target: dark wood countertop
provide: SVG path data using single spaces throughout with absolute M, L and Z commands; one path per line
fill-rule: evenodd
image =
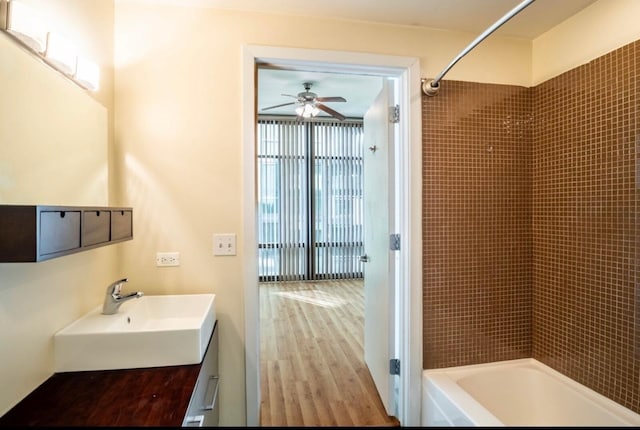
M 35 426 L 181 426 L 202 364 L 189 365 L 148 368 L 75 372 L 56 373 L 0 418 L 0 427 Z

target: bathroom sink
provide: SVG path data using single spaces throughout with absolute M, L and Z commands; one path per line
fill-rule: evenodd
M 112 315 L 103 315 L 101 305 L 64 328 L 54 335 L 55 365 L 55 372 L 120 369 L 183 365 L 200 363 L 202 359 L 211 336 L 216 318 L 214 302 L 216 294 L 185 294 L 183 295 L 146 295 L 122 304 L 118 312 Z

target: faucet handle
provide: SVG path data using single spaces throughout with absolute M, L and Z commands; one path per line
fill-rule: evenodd
M 128 278 L 124 278 L 114 282 L 107 287 L 107 294 L 117 295 L 120 294 L 121 289 L 123 283 L 128 282 Z

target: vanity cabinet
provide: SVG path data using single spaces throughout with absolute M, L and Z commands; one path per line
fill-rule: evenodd
M 217 320 L 204 357 L 200 364 L 131 369 L 66 372 L 55 373 L 20 402 L 0 418 L 0 427 L 16 428 L 29 426 L 60 427 L 110 427 L 114 426 L 131 427 L 161 427 L 218 426 L 219 413 L 218 398 L 218 325 Z
M 38 262 L 127 240 L 133 239 L 132 216 L 133 208 L 105 207 L 45 206 L 43 205 L 0 205 L 0 262 Z
M 218 331 L 217 324 L 214 328 L 213 334 L 202 362 L 200 370 L 185 416 L 183 423 L 183 427 L 207 427 L 218 426 L 219 418 L 218 392 L 219 388 L 218 361 Z

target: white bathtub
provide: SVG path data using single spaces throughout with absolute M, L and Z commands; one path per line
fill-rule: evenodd
M 534 359 L 522 359 L 484 364 L 423 371 L 422 426 L 636 426 L 640 425 L 640 415 L 576 382 Z

